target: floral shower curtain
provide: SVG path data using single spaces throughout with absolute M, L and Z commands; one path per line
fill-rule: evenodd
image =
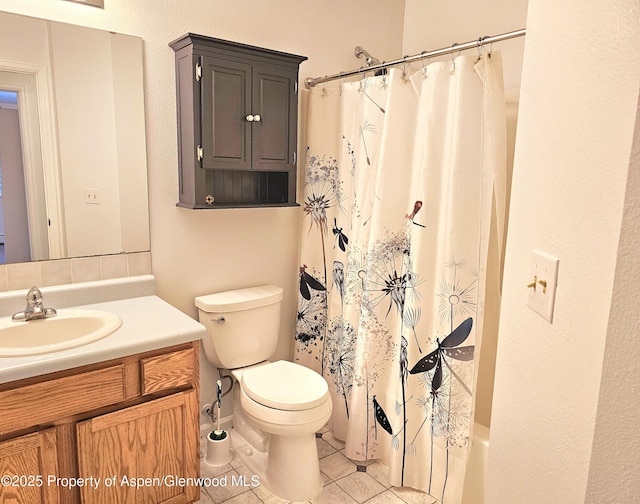
M 482 326 L 485 283 L 499 280 L 485 277 L 491 219 L 499 231 L 504 224 L 506 160 L 504 94 L 500 54 L 466 55 L 425 66 L 410 75 L 406 68 L 348 83 L 315 86 L 309 96 L 298 314 L 294 360 L 323 374 L 330 387 L 334 408 L 331 422 L 334 436 L 346 442 L 346 455 L 355 460 L 381 459 L 389 465 L 391 485 L 415 487 L 429 493 L 436 501 L 454 504 L 460 501 L 472 425 L 476 369 Z

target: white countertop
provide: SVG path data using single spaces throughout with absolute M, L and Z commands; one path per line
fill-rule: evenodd
M 0 384 L 16 380 L 81 366 L 202 339 L 206 334 L 206 328 L 198 322 L 155 295 L 145 296 L 113 300 L 73 307 L 78 308 L 102 310 L 116 314 L 122 321 L 121 327 L 109 336 L 86 345 L 61 351 L 38 355 L 19 357 L 0 358 Z

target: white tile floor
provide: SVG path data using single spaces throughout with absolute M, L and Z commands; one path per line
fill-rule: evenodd
M 380 462 L 357 463 L 366 467 L 366 472 L 359 471 L 355 463 L 343 455 L 344 443 L 333 438 L 328 428 L 323 428 L 322 437 L 317 439 L 319 461 L 324 483 L 321 494 L 308 502 L 312 504 L 431 504 L 436 502 L 424 493 L 408 488 L 390 487 L 387 481 L 388 468 Z M 196 504 L 279 504 L 287 502 L 273 495 L 261 486 L 227 485 L 201 488 L 201 500 Z M 220 467 L 209 466 L 201 459 L 201 476 L 210 478 L 227 476 L 227 481 L 231 481 L 232 475 L 237 479 L 244 474 L 248 483 L 251 477 L 235 458 L 230 464 Z

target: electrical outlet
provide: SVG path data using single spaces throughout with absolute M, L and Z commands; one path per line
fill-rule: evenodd
M 100 193 L 99 189 L 92 189 L 86 188 L 84 189 L 85 197 L 85 204 L 100 204 Z
M 559 259 L 537 250 L 533 250 L 531 259 L 529 291 L 528 306 L 550 322 L 553 320 L 553 316 L 559 264 Z

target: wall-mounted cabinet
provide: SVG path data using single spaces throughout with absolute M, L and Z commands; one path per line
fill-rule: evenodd
M 295 205 L 296 193 L 298 91 L 298 67 L 305 57 L 192 34 L 188 34 L 169 44 L 175 52 L 176 70 L 179 173 L 179 206 L 190 208 L 205 208 Z

